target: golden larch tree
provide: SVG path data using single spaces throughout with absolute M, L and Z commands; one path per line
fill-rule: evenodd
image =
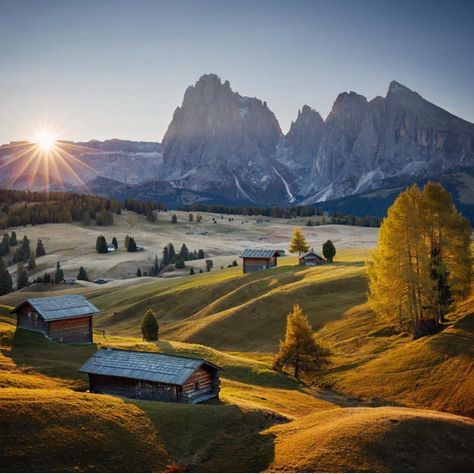
M 292 310 L 287 317 L 287 321 L 285 337 L 279 344 L 279 349 L 274 361 L 274 368 L 279 369 L 289 368 L 293 369 L 293 374 L 296 379 L 299 379 L 301 371 L 311 371 L 320 367 L 326 360 L 329 354 L 328 350 L 319 345 L 313 334 L 311 324 L 299 305 L 295 304 Z
M 377 248 L 368 265 L 369 281 L 369 303 L 376 315 L 392 324 L 412 332 L 415 337 L 421 336 L 420 321 L 424 319 L 434 319 L 439 324 L 450 305 L 450 301 L 458 301 L 466 297 L 470 288 L 472 261 L 469 247 L 470 237 L 470 225 L 457 211 L 449 194 L 442 186 L 436 183 L 428 183 L 422 191 L 415 184 L 400 194 L 388 211 L 380 229 Z
M 300 227 L 294 227 L 293 233 L 291 242 L 289 250 L 291 252 L 298 252 L 298 255 L 309 250 L 309 245 L 307 241 L 303 232 Z

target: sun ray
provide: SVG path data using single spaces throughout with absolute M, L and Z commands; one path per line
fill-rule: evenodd
M 87 190 L 89 189 L 87 185 L 67 161 L 66 159 L 57 152 L 57 158 L 61 163 L 69 172 L 75 179 L 76 180 L 78 185 L 84 186 Z
M 36 157 L 37 156 L 37 152 L 35 149 L 32 154 L 25 161 L 25 162 L 12 178 L 10 182 L 9 186 L 13 186 L 23 174 L 24 172 L 27 168 L 33 161 Z
M 0 169 L 1 169 L 10 165 L 23 157 L 28 153 L 36 150 L 36 148 L 34 144 L 30 144 L 28 148 L 26 150 L 10 159 L 1 165 L 0 164 Z

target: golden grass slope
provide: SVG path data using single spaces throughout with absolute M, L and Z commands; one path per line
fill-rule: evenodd
M 470 472 L 474 466 L 472 455 L 474 451 L 474 421 L 468 418 L 431 411 L 389 407 L 379 408 L 356 408 L 336 409 L 313 414 L 290 423 L 271 428 L 264 433 L 274 437 L 274 459 L 266 469 L 271 472 L 293 471 L 302 472 Z
M 444 330 L 435 335 L 414 340 L 406 336 L 393 334 L 377 320 L 365 304 L 348 312 L 344 318 L 329 324 L 318 333 L 321 339 L 332 344 L 334 351 L 333 366 L 328 368 L 321 381 L 339 392 L 372 399 L 381 399 L 388 402 L 410 406 L 424 406 L 474 417 L 474 298 L 470 297 L 453 313 L 449 314 L 449 322 Z

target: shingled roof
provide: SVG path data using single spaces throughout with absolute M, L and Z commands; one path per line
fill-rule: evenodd
M 99 375 L 122 377 L 154 382 L 177 385 L 183 385 L 200 366 L 206 365 L 216 370 L 223 370 L 207 360 L 152 352 L 133 351 L 109 348 L 99 350 L 81 367 L 80 372 Z
M 83 296 L 75 294 L 77 295 L 69 295 L 35 298 L 29 298 L 12 310 L 11 313 L 17 313 L 21 307 L 28 303 L 47 321 L 52 321 L 56 320 L 67 319 L 98 313 L 100 311 Z
M 271 249 L 246 249 L 240 254 L 240 258 L 271 258 L 275 255 L 279 256 L 280 255 L 280 251 L 279 250 Z

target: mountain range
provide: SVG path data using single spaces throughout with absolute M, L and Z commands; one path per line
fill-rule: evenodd
M 474 179 L 474 125 L 427 101 L 417 93 L 395 81 L 391 83 L 385 97 L 378 96 L 371 100 L 354 92 L 343 92 L 337 98 L 325 121 L 317 111 L 307 105 L 302 107 L 287 133 L 283 134 L 277 119 L 266 103 L 257 98 L 245 97 L 232 90 L 230 83 L 213 74 L 206 74 L 186 90 L 181 106 L 177 107 L 162 142 L 136 142 L 120 140 L 92 141 L 81 143 L 59 142 L 69 155 L 68 166 L 49 178 L 52 186 L 64 185 L 67 189 L 84 190 L 119 197 L 135 197 L 161 200 L 171 205 L 199 202 L 244 203 L 263 206 L 328 203 L 350 209 L 353 202 L 365 199 L 366 213 L 370 213 L 370 205 L 413 182 L 421 182 L 431 179 L 444 181 L 459 202 L 469 205 L 474 203 L 471 190 Z M 33 182 L 34 187 L 41 187 L 41 181 L 30 180 L 31 166 L 24 166 L 30 153 L 23 150 L 32 144 L 24 142 L 0 147 L 0 186 L 24 187 L 26 182 Z M 23 158 L 15 159 L 23 151 Z

